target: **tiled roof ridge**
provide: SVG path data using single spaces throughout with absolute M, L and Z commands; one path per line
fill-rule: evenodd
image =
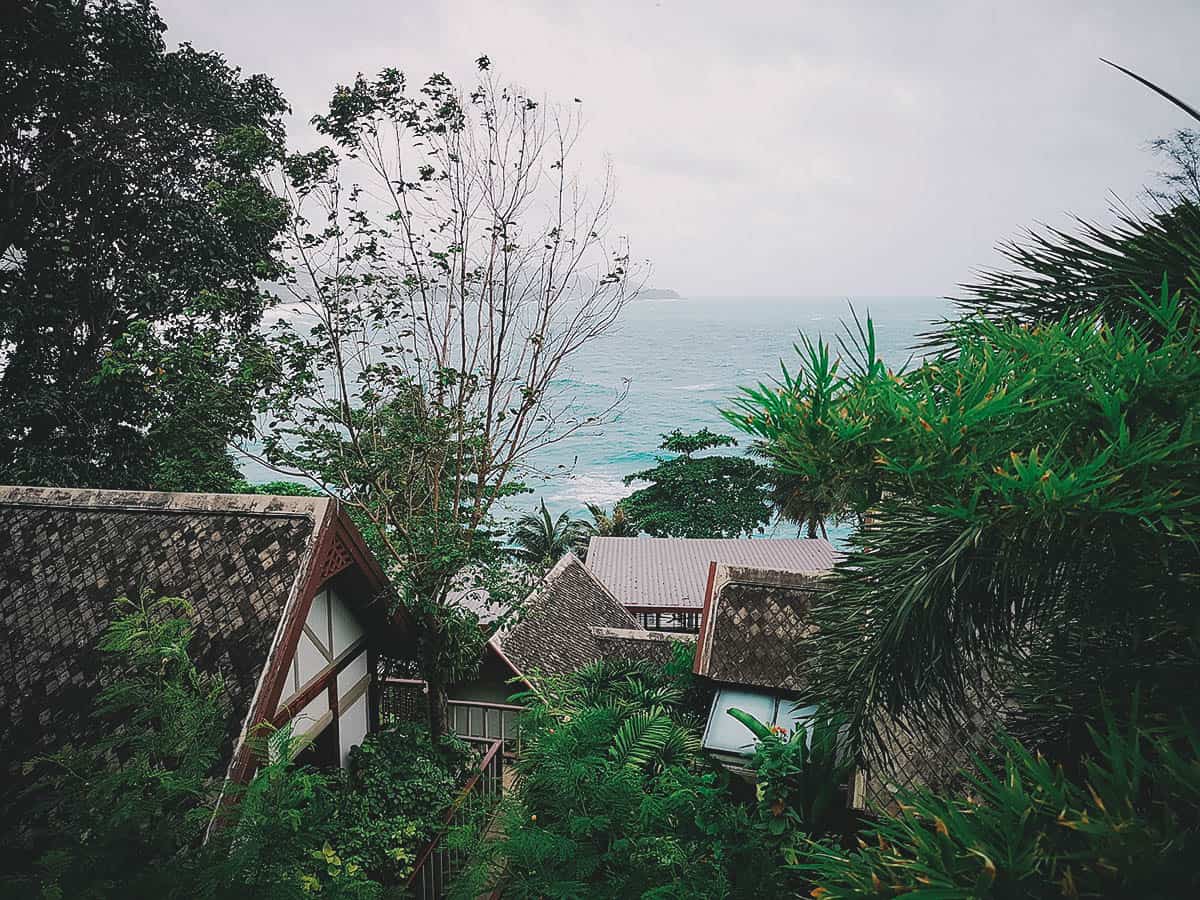
M 308 516 L 319 522 L 323 519 L 329 505 L 334 501 L 324 497 L 213 493 L 168 492 L 114 489 L 19 486 L 0 485 L 0 506 L 25 506 L 29 507 L 126 511 L 153 511 L 172 513 L 266 516 Z
M 726 584 L 760 585 L 780 587 L 795 587 L 822 586 L 830 572 L 823 570 L 779 570 L 753 566 L 723 563 L 711 560 L 710 565 L 715 565 L 726 577 Z
M 533 589 L 527 597 L 526 613 L 530 613 L 537 607 L 556 581 L 565 574 L 572 564 L 578 565 L 590 582 L 612 601 L 615 606 L 626 616 L 632 629 L 640 631 L 646 630 L 638 621 L 621 603 L 607 586 L 588 569 L 583 561 L 572 551 L 567 551 Z M 513 630 L 521 624 L 525 617 L 521 617 L 509 630 Z

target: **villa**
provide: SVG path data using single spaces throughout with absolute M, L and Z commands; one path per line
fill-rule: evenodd
M 345 765 L 350 749 L 379 724 L 375 658 L 381 653 L 404 655 L 412 639 L 404 613 L 393 612 L 385 576 L 339 503 L 323 498 L 0 487 L 0 615 L 5 639 L 0 643 L 0 758 L 7 783 L 16 785 L 22 761 L 88 737 L 88 712 L 105 682 L 95 647 L 110 622 L 115 597 L 181 597 L 189 603 L 195 632 L 191 649 L 199 670 L 222 678 L 227 690 L 225 764 L 228 779 L 247 782 L 258 764 L 250 740 L 262 725 L 290 725 L 310 742 L 302 761 L 330 766 Z
M 588 570 L 637 618 L 642 627 L 658 631 L 695 633 L 699 631 L 711 563 L 734 565 L 784 572 L 818 574 L 831 571 L 838 554 L 826 539 L 716 539 L 591 537 L 586 557 Z

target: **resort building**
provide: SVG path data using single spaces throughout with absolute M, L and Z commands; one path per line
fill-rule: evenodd
M 517 735 L 516 720 L 520 707 L 508 701 L 511 696 L 529 687 L 528 675 L 566 675 L 608 656 L 625 654 L 624 639 L 650 635 L 572 553 L 566 553 L 522 603 L 518 614 L 492 635 L 485 648 L 483 660 L 475 677 L 450 686 L 448 715 L 451 726 L 460 736 L 503 741 L 515 753 Z M 400 718 L 423 718 L 427 713 L 426 687 L 421 680 L 392 678 L 387 679 L 386 711 Z M 477 611 L 486 611 L 486 604 L 474 604 Z
M 302 760 L 325 765 L 344 765 L 351 748 L 378 724 L 375 655 L 406 655 L 411 635 L 404 614 L 395 612 L 383 573 L 339 503 L 323 498 L 0 487 L 0 732 L 0 761 L 7 784 L 17 786 L 23 761 L 90 737 L 88 712 L 107 680 L 96 646 L 112 618 L 116 597 L 183 598 L 195 630 L 190 650 L 200 670 L 223 679 L 226 699 L 225 767 L 228 778 L 244 783 L 258 766 L 253 744 L 263 725 L 292 725 L 294 733 L 312 739 Z
M 790 573 L 822 574 L 832 569 L 838 554 L 825 539 L 716 539 L 592 537 L 588 545 L 587 568 L 646 629 L 696 634 L 699 630 L 711 563 Z
M 810 613 L 816 604 L 837 601 L 827 598 L 821 575 L 712 563 L 710 566 L 693 671 L 711 682 L 713 697 L 702 739 L 702 747 L 733 770 L 744 772 L 757 744 L 753 733 L 727 713 L 732 708 L 744 710 L 765 724 L 793 732 L 817 713 L 820 698 L 807 697 L 806 664 L 800 642 L 816 633 Z M 879 716 L 874 723 L 888 752 L 875 755 L 868 746 L 843 788 L 847 805 L 856 810 L 895 810 L 897 790 L 926 786 L 938 789 L 951 785 L 974 753 L 981 752 L 1003 714 L 997 697 L 978 695 L 975 713 L 968 722 L 949 723 L 926 718 L 919 726 Z

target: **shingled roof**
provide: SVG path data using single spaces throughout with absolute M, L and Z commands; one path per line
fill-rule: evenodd
M 258 703 L 269 714 L 259 685 L 301 595 L 340 571 L 346 579 L 370 568 L 369 581 L 377 587 L 382 575 L 357 538 L 345 538 L 350 527 L 334 501 L 317 498 L 0 487 L 0 722 L 0 773 L 66 740 L 86 740 L 88 713 L 104 679 L 97 644 L 111 617 L 115 597 L 178 596 L 191 603 L 195 633 L 191 648 L 200 670 L 222 677 L 226 690 L 228 752 L 238 743 Z
M 547 674 L 567 674 L 602 658 L 604 654 L 592 628 L 602 628 L 644 630 L 613 596 L 572 553 L 567 553 L 553 568 L 526 601 L 523 613 L 515 624 L 492 637 L 491 645 L 519 676 L 535 671 Z
M 785 697 L 800 694 L 807 688 L 801 640 L 813 634 L 809 611 L 825 589 L 820 576 L 712 564 L 693 671 L 725 686 Z M 940 789 L 957 782 L 959 769 L 969 764 L 973 754 L 981 752 L 1005 716 L 1005 708 L 991 676 L 980 681 L 985 686 L 972 694 L 969 715 L 961 721 L 924 719 L 919 723 L 898 720 L 881 713 L 875 717 L 881 741 L 865 748 L 852 783 L 851 802 L 854 808 L 896 811 L 896 791 L 926 785 Z M 806 697 L 805 702 L 820 703 L 820 698 Z
M 821 573 L 832 568 L 838 554 L 824 539 L 713 539 L 592 537 L 588 546 L 587 567 L 627 608 L 651 610 L 700 610 L 704 602 L 707 575 L 710 562 L 786 572 Z
M 821 576 L 714 564 L 710 566 L 707 592 L 694 666 L 695 672 L 720 682 L 783 691 L 799 691 L 804 685 L 803 658 L 797 651 L 797 643 L 810 633 L 809 609 L 821 590 Z

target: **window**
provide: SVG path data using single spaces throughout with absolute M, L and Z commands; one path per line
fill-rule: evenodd
M 715 696 L 702 741 L 703 749 L 743 756 L 751 756 L 755 749 L 756 739 L 744 725 L 728 714 L 728 709 L 735 708 L 748 713 L 769 726 L 779 726 L 791 731 L 808 720 L 816 711 L 816 706 L 800 706 L 795 701 L 773 694 L 736 689 L 720 689 Z
M 648 630 L 694 633 L 699 632 L 700 620 L 700 612 L 667 612 L 658 611 L 654 612 L 638 612 L 636 616 L 641 625 Z

